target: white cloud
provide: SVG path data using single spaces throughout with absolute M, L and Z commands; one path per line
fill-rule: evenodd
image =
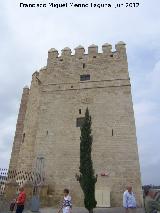
M 141 164 L 143 182 L 148 184 L 153 182 L 159 185 L 160 174 L 155 170 L 160 166 L 160 162 L 159 147 L 160 149 L 159 141 L 160 133 L 159 129 L 160 119 L 160 101 L 159 94 L 160 82 L 159 84 L 160 76 L 160 61 L 156 61 L 152 71 L 148 72 L 149 73 L 144 74 L 139 82 L 139 87 L 135 91 L 135 103 L 134 107 L 136 119 L 138 139 Z M 152 171 L 153 172 L 149 172 L 149 170 Z
M 6 116 L 6 119 L 2 122 L 4 123 L 0 122 L 1 135 L 0 133 L 0 168 L 6 168 L 8 165 L 10 157 L 11 151 L 11 145 L 13 142 L 15 128 L 16 118 L 18 116 L 14 115 L 16 116 Z
M 151 85 L 150 92 L 151 95 L 154 95 L 156 92 L 157 96 L 159 94 L 160 84 L 160 59 L 155 65 L 155 66 L 152 72 L 147 75 L 147 80 L 150 81 Z
M 159 109 L 156 103 L 144 101 L 143 101 L 141 102 L 140 102 L 134 105 L 135 114 L 137 123 L 137 127 L 139 128 L 143 128 L 144 126 L 151 125 L 155 123 L 158 123 L 159 119 L 157 116 L 157 114 L 159 110 Z

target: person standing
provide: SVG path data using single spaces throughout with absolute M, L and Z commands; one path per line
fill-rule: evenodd
M 16 201 L 17 206 L 16 211 L 16 213 L 22 213 L 24 209 L 24 205 L 26 200 L 26 194 L 24 190 L 24 187 L 20 187 L 19 191 L 20 191 Z
M 160 202 L 155 200 L 155 193 L 154 189 L 151 188 L 149 189 L 145 192 L 145 209 L 146 213 L 158 213 L 159 210 L 160 212 Z
M 130 186 L 128 186 L 126 191 L 124 192 L 123 197 L 123 206 L 125 209 L 125 213 L 135 213 L 136 211 L 136 204 L 137 206 L 136 201 L 136 199 L 134 194 L 132 190 L 132 187 Z
M 72 205 L 72 201 L 70 200 L 72 200 L 70 195 L 69 194 L 69 190 L 68 189 L 64 189 L 64 196 L 62 204 L 62 206 L 58 212 L 59 213 L 60 213 L 61 210 L 63 210 L 63 213 L 71 213 Z

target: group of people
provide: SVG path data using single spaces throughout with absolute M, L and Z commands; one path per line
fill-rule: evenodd
M 24 209 L 24 205 L 26 201 L 26 194 L 24 190 L 24 187 L 20 187 L 19 192 L 17 199 L 12 202 L 10 206 L 10 210 L 13 212 L 16 207 L 16 213 L 22 213 Z M 72 205 L 71 196 L 69 195 L 69 191 L 68 189 L 64 189 L 64 196 L 63 201 L 60 208 L 58 212 L 59 213 L 60 213 L 62 209 L 63 213 L 71 213 Z
M 145 193 L 144 202 L 145 212 L 148 213 L 158 213 L 159 210 L 160 212 L 160 203 L 156 198 L 156 191 L 151 188 L 149 188 L 143 192 Z M 123 206 L 125 210 L 125 213 L 135 213 L 137 208 L 136 199 L 131 186 L 128 186 L 126 190 L 123 195 Z
M 145 211 L 147 213 L 158 213 L 159 210 L 160 212 L 160 202 L 158 199 L 157 201 L 156 193 L 152 188 L 148 188 L 148 189 L 144 191 L 145 195 L 144 201 Z M 136 213 L 137 204 L 136 203 L 136 199 L 131 186 L 128 186 L 126 190 L 123 195 L 123 206 L 125 210 L 125 213 Z M 64 213 L 71 213 L 72 205 L 72 200 L 68 189 L 64 189 L 64 196 L 63 201 L 58 213 L 60 213 L 62 210 L 63 212 Z M 24 205 L 26 200 L 26 194 L 24 190 L 24 187 L 20 187 L 19 192 L 19 194 L 16 200 L 15 199 L 16 207 L 16 213 L 22 213 L 24 209 Z M 14 206 L 10 206 L 12 207 L 13 210 L 14 208 Z

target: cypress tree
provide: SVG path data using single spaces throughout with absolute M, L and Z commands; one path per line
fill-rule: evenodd
M 95 177 L 94 173 L 92 160 L 91 155 L 92 147 L 92 143 L 93 139 L 91 133 L 91 124 L 92 124 L 91 120 L 91 116 L 89 115 L 89 111 L 87 107 L 85 114 L 85 117 L 83 123 L 81 127 L 80 148 L 80 166 L 79 171 L 80 169 L 80 176 L 76 175 L 77 179 L 80 183 L 80 185 L 84 194 L 84 204 L 86 209 L 91 213 L 93 212 L 93 208 L 95 208 L 97 203 L 95 199 L 95 185 L 97 181 L 97 174 Z

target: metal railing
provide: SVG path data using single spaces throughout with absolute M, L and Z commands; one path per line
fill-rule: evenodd
M 16 184 L 17 184 L 17 187 L 15 189 L 15 197 L 19 187 L 24 185 L 24 187 L 26 183 L 29 183 L 31 185 L 32 191 L 32 195 L 39 194 L 41 186 L 43 186 L 44 182 L 44 173 L 40 170 L 41 171 L 37 171 L 40 169 L 35 168 L 34 171 L 18 170 L 9 170 L 4 168 L 0 168 L 0 213 L 5 213 L 9 212 L 9 208 L 11 200 L 8 199 L 6 195 L 6 185 L 11 183 Z M 25 208 L 29 208 L 29 201 L 27 201 L 25 206 L 27 207 Z

